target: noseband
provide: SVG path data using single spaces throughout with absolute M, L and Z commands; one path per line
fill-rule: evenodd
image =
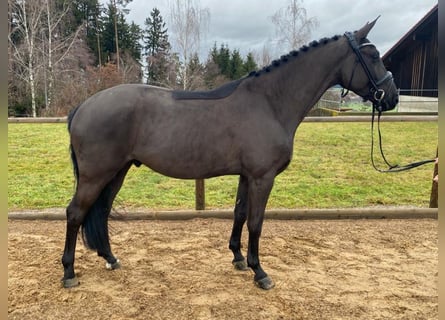
M 356 55 L 368 78 L 370 83 L 369 94 L 368 96 L 371 97 L 373 103 L 373 107 L 380 111 L 384 111 L 382 109 L 381 103 L 385 95 L 385 91 L 378 87 L 387 81 L 394 79 L 391 72 L 387 71 L 385 75 L 379 80 L 375 80 L 368 67 L 364 59 L 360 49 L 366 46 L 375 46 L 370 43 L 366 43 L 359 45 L 356 40 L 354 36 L 351 32 L 345 32 L 345 36 L 347 39 L 349 44 Z M 352 81 L 355 70 L 355 66 L 350 79 L 349 87 Z M 348 90 L 342 93 L 342 97 L 347 96 Z

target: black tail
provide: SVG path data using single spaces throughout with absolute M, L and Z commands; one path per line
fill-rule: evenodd
M 108 216 L 111 210 L 112 182 L 110 182 L 103 190 L 95 202 L 89 210 L 82 224 L 82 236 L 84 243 L 88 248 L 103 252 L 109 247 L 108 226 Z M 76 189 L 79 177 L 79 170 L 76 155 L 72 145 L 70 142 L 70 150 L 76 184 Z M 79 105 L 68 114 L 68 131 L 70 132 L 73 119 L 79 107 Z
M 110 182 L 102 191 L 101 193 L 89 210 L 82 224 L 82 236 L 84 243 L 88 248 L 102 252 L 106 252 L 109 248 L 108 221 L 108 217 L 110 213 L 112 200 L 111 198 L 112 190 L 112 182 Z
M 70 141 L 70 152 L 73 165 L 74 174 L 76 182 L 76 186 L 79 176 L 79 172 L 78 168 L 77 159 L 71 143 Z M 67 123 L 68 121 L 68 132 L 71 133 L 71 127 L 73 119 L 76 113 L 80 106 L 80 105 L 75 108 L 71 110 L 68 116 Z

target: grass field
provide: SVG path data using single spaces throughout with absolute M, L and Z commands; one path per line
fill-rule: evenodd
M 303 123 L 297 131 L 293 159 L 288 169 L 276 178 L 274 187 L 268 203 L 268 208 L 339 208 L 381 206 L 403 206 L 428 207 L 433 169 L 433 163 L 407 172 L 386 174 L 376 172 L 370 164 L 370 123 Z M 65 207 L 70 201 L 74 188 L 74 180 L 70 160 L 66 124 L 8 124 L 8 210 L 40 208 Z M 115 202 L 115 207 L 129 209 L 137 208 L 163 210 L 194 209 L 194 181 L 173 179 L 159 175 L 144 167 L 132 167 Z M 432 158 L 435 156 L 438 138 L 437 122 L 386 123 L 382 125 L 384 148 L 390 162 L 403 164 L 408 162 Z M 206 205 L 208 209 L 233 208 L 238 178 L 233 176 L 206 179 Z

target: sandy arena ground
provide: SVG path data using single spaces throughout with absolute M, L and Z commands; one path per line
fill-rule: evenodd
M 76 252 L 76 270 L 81 286 L 65 290 L 61 286 L 62 267 L 60 262 L 65 236 L 65 221 L 9 221 L 8 244 L 8 319 L 91 319 L 352 319 L 438 319 L 438 220 L 349 220 L 327 221 L 283 221 L 265 220 L 260 250 L 263 267 L 277 284 L 271 291 L 264 291 L 253 285 L 253 271 L 236 271 L 231 264 L 232 255 L 227 245 L 232 223 L 228 220 L 210 219 L 196 219 L 188 221 L 110 221 L 112 249 L 123 265 L 119 270 L 107 271 L 104 266 L 105 262 L 80 242 Z

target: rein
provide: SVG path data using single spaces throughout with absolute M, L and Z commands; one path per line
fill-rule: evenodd
M 425 160 L 411 163 L 401 166 L 397 164 L 393 165 L 388 162 L 384 154 L 382 144 L 382 137 L 380 127 L 380 119 L 383 111 L 382 108 L 381 103 L 385 95 L 385 91 L 378 86 L 389 80 L 393 79 L 391 72 L 388 71 L 382 78 L 376 81 L 372 75 L 361 53 L 360 49 L 365 46 L 374 45 L 370 43 L 366 43 L 359 45 L 351 32 L 345 32 L 345 36 L 358 59 L 352 73 L 348 87 L 350 87 L 355 71 L 356 67 L 359 61 L 371 83 L 370 95 L 373 99 L 372 117 L 371 126 L 371 152 L 370 156 L 373 167 L 376 171 L 383 173 L 389 173 L 405 171 L 418 167 L 425 164 L 435 162 L 435 159 Z M 378 112 L 378 118 L 377 122 L 380 154 L 388 167 L 388 169 L 379 169 L 374 162 L 374 127 L 375 115 L 376 109 Z M 345 92 L 344 89 L 341 94 L 342 98 L 348 94 L 349 90 L 348 88 Z
M 431 159 L 414 162 L 401 166 L 397 164 L 393 165 L 388 162 L 384 154 L 382 144 L 382 137 L 380 127 L 380 120 L 382 112 L 381 110 L 378 110 L 378 118 L 377 122 L 379 143 L 379 148 L 382 158 L 388 167 L 388 169 L 379 169 L 376 165 L 374 161 L 374 130 L 375 112 L 376 108 L 373 104 L 371 127 L 371 156 L 370 154 L 372 164 L 374 169 L 379 172 L 384 173 L 391 173 L 405 171 L 418 167 L 425 164 L 435 162 L 435 159 Z

